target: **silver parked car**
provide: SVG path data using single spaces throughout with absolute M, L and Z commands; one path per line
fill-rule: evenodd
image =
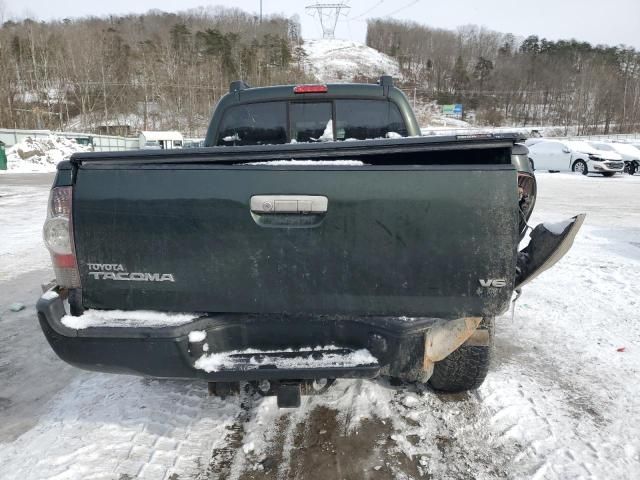
M 602 142 L 588 142 L 593 146 L 603 151 L 615 152 L 621 156 L 625 164 L 625 171 L 632 175 L 640 169 L 640 143 L 638 148 L 632 144 L 614 142 L 616 143 Z
M 624 163 L 621 156 L 614 152 L 602 151 L 583 141 L 553 140 L 543 140 L 529 146 L 529 158 L 533 168 L 540 170 L 574 172 L 583 174 L 596 173 L 606 176 L 612 176 L 623 171 Z

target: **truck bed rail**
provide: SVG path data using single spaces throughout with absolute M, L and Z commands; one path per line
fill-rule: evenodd
M 124 164 L 169 164 L 210 163 L 230 164 L 260 161 L 289 160 L 333 160 L 356 159 L 371 164 L 511 164 L 511 150 L 518 139 L 515 135 L 500 135 L 490 134 L 485 135 L 449 137 L 445 136 L 415 137 L 338 142 L 225 147 L 213 147 L 183 150 L 82 153 L 73 154 L 70 161 L 75 165 L 115 163 Z M 474 158 L 472 154 L 474 150 L 483 153 Z

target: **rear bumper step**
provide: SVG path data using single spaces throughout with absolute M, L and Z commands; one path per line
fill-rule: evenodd
M 205 315 L 187 324 L 160 328 L 95 327 L 77 330 L 66 327 L 61 321 L 66 312 L 61 298 L 50 291 L 44 294 L 37 303 L 38 318 L 47 339 L 58 356 L 68 363 L 88 370 L 166 378 L 198 378 L 212 382 L 226 382 L 272 380 L 295 380 L 337 378 L 373 378 L 381 374 L 410 379 L 421 365 L 425 350 L 425 334 L 441 319 L 423 318 L 368 317 L 355 319 L 342 316 L 304 316 L 229 314 Z M 189 341 L 189 332 L 206 332 L 206 338 L 200 341 Z
M 266 351 L 250 349 L 240 352 L 232 352 L 208 354 L 204 352 L 194 363 L 195 368 L 210 372 L 220 372 L 229 370 L 234 371 L 269 370 L 276 371 L 289 368 L 302 369 L 321 369 L 378 367 L 377 359 L 370 354 L 366 349 L 357 350 L 333 347 L 318 347 L 320 348 L 278 351 Z M 194 344 L 190 343 L 190 350 L 195 353 Z

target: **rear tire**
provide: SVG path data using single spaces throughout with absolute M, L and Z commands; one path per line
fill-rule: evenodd
M 441 361 L 435 363 L 433 374 L 427 383 L 435 390 L 450 393 L 457 393 L 477 389 L 484 381 L 489 370 L 493 347 L 494 325 L 494 318 L 483 320 L 479 328 L 489 330 L 489 346 L 469 346 L 465 344 Z
M 576 173 L 583 173 L 581 174 L 586 175 L 589 173 L 588 170 L 587 164 L 582 160 L 579 160 L 575 161 L 572 167 L 572 171 Z

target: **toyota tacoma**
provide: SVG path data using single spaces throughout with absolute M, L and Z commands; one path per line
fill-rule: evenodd
M 535 205 L 536 183 L 524 145 L 508 133 L 423 137 L 405 95 L 384 75 L 377 84 L 296 85 L 253 88 L 238 80 L 216 106 L 203 148 L 190 150 L 78 153 L 59 165 L 50 198 L 43 236 L 57 277 L 37 303 L 38 320 L 52 348 L 65 362 L 90 370 L 168 378 L 203 379 L 214 393 L 225 394 L 244 381 L 266 394 L 277 394 L 280 407 L 298 406 L 301 394 L 323 391 L 337 378 L 373 378 L 381 375 L 407 382 L 428 382 L 434 390 L 453 392 L 477 388 L 488 373 L 495 317 L 507 311 L 516 291 L 559 260 L 570 247 L 584 217 L 580 215 L 559 224 L 529 227 L 527 222 Z M 517 250 L 524 237 L 531 238 L 525 249 Z

